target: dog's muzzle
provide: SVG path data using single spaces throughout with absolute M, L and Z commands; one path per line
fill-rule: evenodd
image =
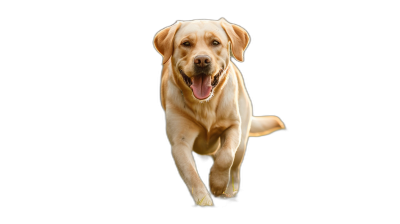
M 190 78 L 181 70 L 180 69 L 180 73 L 184 81 L 188 87 L 192 89 L 193 94 L 197 99 L 202 100 L 207 99 L 211 94 L 214 88 L 218 85 L 219 81 L 220 78 L 224 71 L 223 69 L 220 69 L 218 73 L 213 78 L 205 73 L 201 73 L 197 75 Z

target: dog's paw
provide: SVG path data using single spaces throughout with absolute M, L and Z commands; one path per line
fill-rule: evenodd
M 213 206 L 213 202 L 211 198 L 207 193 L 206 195 L 205 195 L 202 197 L 198 197 L 196 200 L 196 204 L 202 206 Z
M 233 198 L 237 196 L 238 191 L 236 189 L 232 189 L 232 186 L 228 186 L 231 184 L 229 184 L 225 191 L 223 193 L 220 197 L 223 198 Z
M 219 195 L 218 198 L 225 199 L 233 198 L 236 197 L 236 193 L 231 193 L 227 192 L 230 190 L 228 190 L 229 186 L 223 193 L 224 194 Z
M 210 189 L 212 194 L 216 196 L 220 196 L 220 195 L 224 194 L 225 191 L 227 187 L 229 180 L 229 176 L 230 170 L 228 169 L 224 171 L 222 171 L 215 169 L 214 165 L 211 169 L 209 183 L 210 181 Z
M 230 182 L 229 182 L 227 187 L 223 195 L 225 198 L 229 198 L 236 197 L 236 196 L 238 192 L 240 183 L 239 176 L 237 171 L 231 170 L 230 178 Z

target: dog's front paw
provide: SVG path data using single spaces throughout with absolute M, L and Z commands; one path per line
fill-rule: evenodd
M 196 205 L 205 206 L 213 206 L 213 202 L 209 193 L 205 187 L 203 185 L 202 187 L 194 188 L 191 189 L 192 196 L 195 201 Z
M 206 195 L 205 195 L 202 197 L 198 197 L 196 200 L 196 204 L 202 206 L 213 206 L 213 202 L 211 198 L 207 193 Z
M 227 187 L 229 181 L 229 177 L 230 169 L 227 169 L 222 171 L 215 168 L 215 166 L 214 165 L 211 169 L 209 183 L 210 181 L 210 189 L 213 195 L 214 194 L 215 196 L 219 196 L 223 194 Z

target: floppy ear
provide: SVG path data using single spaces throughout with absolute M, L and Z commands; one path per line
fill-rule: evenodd
M 242 62 L 243 60 L 243 55 L 244 51 L 249 43 L 250 38 L 249 37 L 248 33 L 242 28 L 234 24 L 232 24 L 228 22 L 223 18 L 221 18 L 220 21 L 221 25 L 227 34 L 231 43 L 231 47 L 233 55 L 237 60 Z
M 154 39 L 154 44 L 157 51 L 162 55 L 163 55 L 163 64 L 164 64 L 168 61 L 171 56 L 173 52 L 173 43 L 175 35 L 181 24 L 182 23 L 178 22 L 173 25 L 162 30 L 157 33 Z

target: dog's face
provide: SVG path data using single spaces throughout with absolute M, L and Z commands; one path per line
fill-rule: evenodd
M 233 54 L 238 61 L 243 61 L 243 52 L 249 41 L 248 32 L 237 26 L 229 23 L 222 19 L 218 21 L 200 20 L 180 22 L 159 32 L 156 36 L 154 42 L 157 49 L 164 57 L 164 64 L 171 56 L 171 64 L 174 72 L 175 80 L 181 80 L 183 87 L 191 89 L 195 98 L 199 100 L 207 100 L 212 97 L 214 88 L 219 84 L 221 76 L 229 64 L 230 58 L 230 48 L 232 48 Z
M 217 21 L 194 21 L 190 22 L 184 22 L 176 34 L 174 40 L 174 50 L 171 61 L 173 65 L 179 72 L 188 87 L 192 89 L 194 97 L 200 100 L 204 100 L 211 96 L 213 90 L 219 82 L 219 77 L 228 64 L 230 59 L 229 50 L 229 40 L 227 35 L 221 26 Z

